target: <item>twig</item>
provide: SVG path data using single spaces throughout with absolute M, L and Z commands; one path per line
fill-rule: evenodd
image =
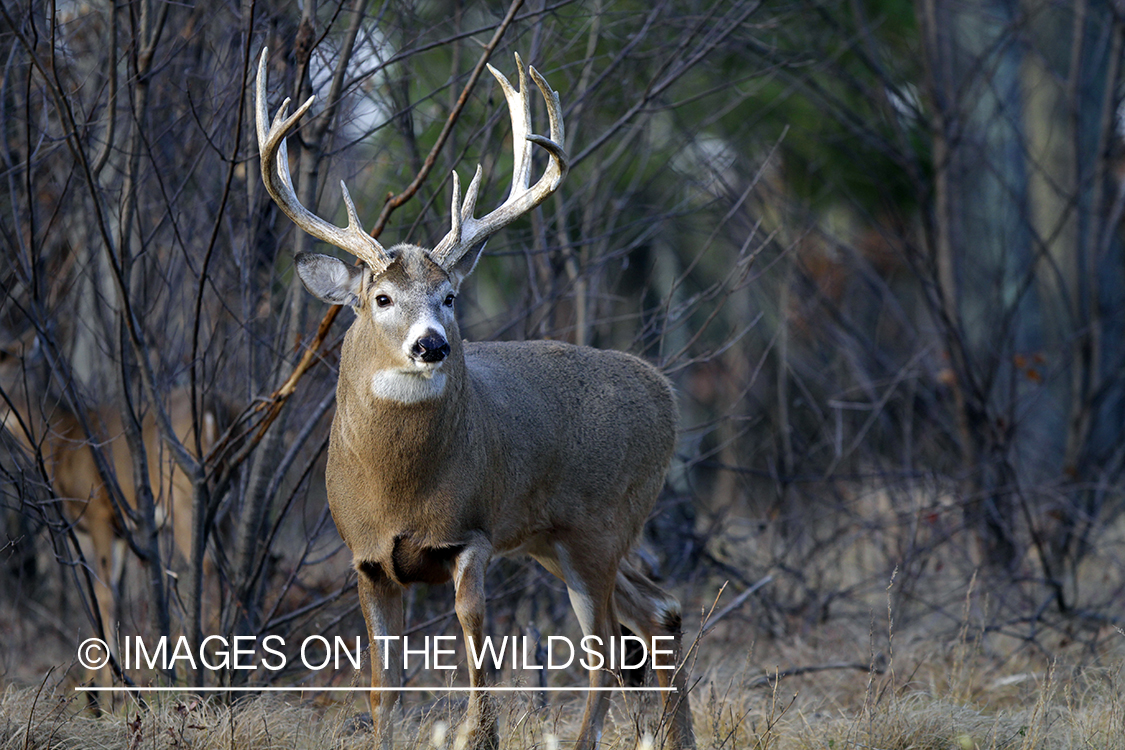
M 717 613 L 708 618 L 707 626 L 703 631 L 702 635 L 706 635 L 711 632 L 720 620 L 738 608 L 754 593 L 773 580 L 773 575 L 767 575 L 756 582 L 740 594 L 730 603 Z
M 855 662 L 842 662 L 819 665 L 812 665 L 792 668 L 759 677 L 746 683 L 745 687 L 749 689 L 764 687 L 771 687 L 782 678 L 812 673 L 835 670 L 858 670 L 866 673 L 883 674 L 886 668 L 880 663 L 870 664 Z
M 28 713 L 27 725 L 25 731 L 25 737 L 23 747 L 26 750 L 29 746 L 34 712 L 44 688 L 47 682 L 55 668 L 52 666 L 45 675 L 36 693 L 32 703 L 31 709 Z

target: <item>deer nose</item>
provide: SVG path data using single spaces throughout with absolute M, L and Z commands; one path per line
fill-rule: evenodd
M 427 363 L 435 363 L 443 361 L 450 352 L 450 347 L 447 341 L 441 336 L 435 333 L 431 333 L 417 340 L 410 350 L 413 357 Z

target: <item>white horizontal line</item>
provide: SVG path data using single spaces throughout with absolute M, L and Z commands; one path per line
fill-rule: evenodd
M 428 687 L 375 688 L 367 687 L 277 687 L 273 686 L 259 687 L 165 687 L 104 687 L 80 686 L 74 688 L 76 692 L 183 692 L 191 693 L 212 692 L 463 692 L 476 691 L 499 692 L 677 692 L 675 687 L 527 687 L 497 686 L 476 688 L 464 686 Z

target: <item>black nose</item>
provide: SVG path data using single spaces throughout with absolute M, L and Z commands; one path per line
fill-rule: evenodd
M 431 334 L 423 337 L 414 344 L 411 350 L 412 355 L 423 362 L 432 363 L 443 361 L 450 351 L 450 347 L 447 341 L 442 337 L 436 334 Z

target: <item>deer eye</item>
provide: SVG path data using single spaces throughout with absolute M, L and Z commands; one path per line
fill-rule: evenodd
M 448 307 L 452 307 L 454 303 L 455 298 L 455 294 L 450 293 L 446 297 L 444 301 L 444 306 Z
M 381 308 L 385 308 L 391 306 L 393 303 L 392 299 L 386 294 L 380 294 L 375 296 L 375 302 L 377 306 Z

